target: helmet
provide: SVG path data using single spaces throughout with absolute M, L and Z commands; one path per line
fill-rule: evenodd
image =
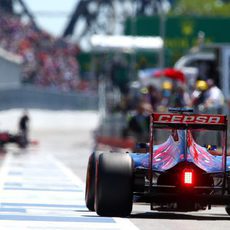
M 164 81 L 162 85 L 162 88 L 165 90 L 171 90 L 172 88 L 172 83 L 169 81 Z
M 208 89 L 208 85 L 207 85 L 206 81 L 202 80 L 197 80 L 196 85 L 196 89 L 202 91 L 204 91 Z

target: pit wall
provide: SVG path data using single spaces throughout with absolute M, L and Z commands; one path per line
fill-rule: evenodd
M 19 87 L 20 85 L 20 81 L 22 70 L 22 59 L 21 57 L 8 52 L 1 48 L 0 49 L 0 89 L 7 87 Z
M 4 88 L 0 89 L 0 110 L 3 110 L 15 108 L 35 108 L 40 109 L 61 110 L 98 110 L 98 99 L 96 94 L 83 92 L 73 93 L 62 92 L 34 87 L 21 86 L 17 87 Z

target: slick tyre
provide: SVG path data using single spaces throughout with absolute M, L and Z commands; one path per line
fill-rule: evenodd
M 227 205 L 225 208 L 226 211 L 229 216 L 230 214 L 230 205 Z
M 227 190 L 229 196 L 230 194 L 230 178 L 228 175 L 227 180 Z M 229 216 L 230 214 L 230 204 L 228 204 L 225 208 L 226 211 Z
M 124 217 L 130 215 L 132 210 L 133 198 L 133 163 L 132 159 L 128 154 L 116 153 L 106 153 L 100 155 L 98 161 L 96 173 L 96 187 L 95 208 L 98 215 L 103 216 L 111 216 Z
M 96 171 L 96 165 L 98 158 L 100 154 L 99 152 L 93 152 L 90 156 L 88 162 L 86 180 L 85 196 L 85 200 L 86 206 L 90 211 L 95 211 L 94 206 L 95 195 Z

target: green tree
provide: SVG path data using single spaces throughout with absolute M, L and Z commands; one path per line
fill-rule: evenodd
M 225 16 L 229 17 L 230 15 L 230 5 L 229 1 L 213 0 L 177 0 L 174 6 L 169 13 L 171 15 L 178 15 L 207 16 Z

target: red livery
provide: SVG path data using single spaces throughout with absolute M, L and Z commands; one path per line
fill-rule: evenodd
M 209 115 L 205 114 L 197 115 L 176 114 L 155 113 L 154 113 L 152 116 L 155 123 L 173 123 L 196 124 L 206 124 L 217 125 L 221 125 L 225 124 L 225 116 L 221 115 Z

